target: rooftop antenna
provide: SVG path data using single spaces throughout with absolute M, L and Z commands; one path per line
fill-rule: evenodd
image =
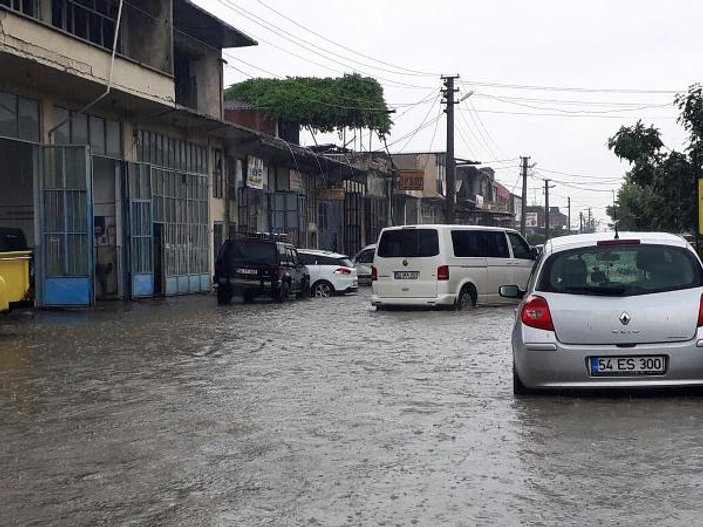
M 617 212 L 617 207 L 615 194 L 615 190 L 614 189 L 612 190 L 613 196 L 613 217 L 615 234 L 614 239 L 619 239 L 618 223 Z

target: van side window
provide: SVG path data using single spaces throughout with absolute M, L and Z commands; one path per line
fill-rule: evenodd
M 439 254 L 439 247 L 438 234 L 436 229 L 401 229 L 399 230 L 391 230 L 383 232 L 378 249 L 378 256 L 383 257 L 431 257 Z
M 487 256 L 495 258 L 510 258 L 507 240 L 504 232 L 500 231 L 496 232 L 486 232 L 488 244 L 487 245 L 488 252 Z
M 512 247 L 514 258 L 519 259 L 532 259 L 532 254 L 529 246 L 522 237 L 514 233 L 508 233 L 508 237 L 510 241 Z
M 451 234 L 454 250 L 454 255 L 457 257 L 481 257 L 486 256 L 485 243 L 484 236 L 486 233 L 480 231 L 464 230 L 456 230 L 451 232 Z

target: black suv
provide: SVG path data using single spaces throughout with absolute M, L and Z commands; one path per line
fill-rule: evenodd
M 280 241 L 273 237 L 261 236 L 235 236 L 224 243 L 219 253 L 215 267 L 215 282 L 217 286 L 217 294 L 218 304 L 228 304 L 234 294 L 241 294 L 246 302 L 252 302 L 257 296 L 269 296 L 278 302 L 285 302 L 293 295 L 304 298 L 310 298 L 310 279 L 308 270 L 302 263 L 295 248 L 292 244 Z

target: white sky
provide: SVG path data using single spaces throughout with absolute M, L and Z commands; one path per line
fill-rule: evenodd
M 517 156 L 528 154 L 537 165 L 529 182 L 528 202 L 543 203 L 542 177 L 556 179 L 549 204 L 565 207 L 567 195 L 572 197 L 572 225 L 578 226 L 578 212 L 592 206 L 596 218 L 605 219 L 605 208 L 626 169 L 604 145 L 622 124 L 632 124 L 639 117 L 661 129 L 666 146 L 679 150 L 685 140 L 670 93 L 631 93 L 538 90 L 476 85 L 472 82 L 579 88 L 684 91 L 692 83 L 702 80 L 698 66 L 703 52 L 703 3 L 695 0 L 593 0 L 578 3 L 561 0 L 449 1 L 357 0 L 353 2 L 313 0 L 195 0 L 199 4 L 259 41 L 259 46 L 226 51 L 225 85 L 254 76 L 334 76 L 353 71 L 376 77 L 383 84 L 388 105 L 398 109 L 389 142 L 391 151 L 445 150 L 445 120 L 427 126 L 408 140 L 393 143 L 441 114 L 438 106 L 439 74 L 461 74 L 461 94 L 475 93 L 457 109 L 456 156 L 478 160 L 496 169 L 498 180 L 519 194 Z M 339 47 L 307 31 L 266 8 L 273 8 L 301 25 L 353 51 Z M 400 106 L 428 99 L 415 107 Z M 404 68 L 426 74 L 407 74 Z M 302 141 L 309 144 L 313 140 L 306 134 Z

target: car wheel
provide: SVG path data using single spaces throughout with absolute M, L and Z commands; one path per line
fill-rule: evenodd
M 230 303 L 233 295 L 231 288 L 227 285 L 219 285 L 217 289 L 217 299 L 218 305 L 226 305 Z
M 319 298 L 327 298 L 333 296 L 334 292 L 334 287 L 328 282 L 324 281 L 320 281 L 315 284 L 312 290 L 312 296 Z
M 244 291 L 243 296 L 244 302 L 249 304 L 254 302 L 255 297 L 255 293 L 251 291 Z
M 525 386 L 520 379 L 514 366 L 513 368 L 513 391 L 514 395 L 519 396 L 529 395 L 533 393 L 533 391 Z
M 290 288 L 290 283 L 286 281 L 281 286 L 276 295 L 275 300 L 276 302 L 281 303 L 287 302 L 290 298 L 291 289 Z
M 456 309 L 460 311 L 469 309 L 475 307 L 476 303 L 477 295 L 474 287 L 470 285 L 465 285 L 461 290 L 456 302 Z

